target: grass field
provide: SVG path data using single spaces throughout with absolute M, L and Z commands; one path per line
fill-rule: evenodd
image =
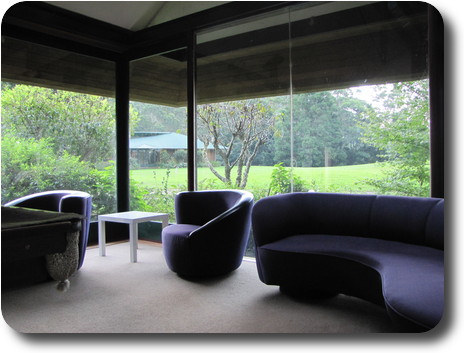
M 362 183 L 362 180 L 380 175 L 381 171 L 380 166 L 376 164 L 365 164 L 363 165 L 332 167 L 308 168 L 294 168 L 294 173 L 300 177 L 309 188 L 318 191 L 329 191 L 347 192 L 351 191 L 368 192 L 370 187 Z M 270 166 L 253 166 L 250 171 L 247 185 L 247 189 L 268 189 L 274 167 Z M 135 180 L 147 186 L 161 185 L 166 177 L 167 169 L 141 169 L 141 170 L 131 170 L 131 177 Z M 181 185 L 187 186 L 187 168 L 169 169 L 168 188 L 177 187 Z M 212 173 L 208 168 L 198 168 L 197 172 L 199 184 L 205 188 L 214 185 L 221 188 L 221 183 Z M 223 168 L 218 168 L 219 172 L 223 172 Z

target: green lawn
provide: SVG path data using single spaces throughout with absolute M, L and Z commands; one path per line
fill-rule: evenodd
M 294 173 L 300 177 L 310 189 L 316 189 L 316 191 L 324 191 L 328 192 L 333 191 L 343 192 L 356 191 L 365 192 L 369 191 L 369 187 L 360 183 L 364 179 L 380 175 L 380 167 L 376 164 L 366 164 L 362 165 L 335 167 L 305 168 L 294 168 Z M 247 189 L 268 189 L 274 167 L 269 166 L 253 166 L 250 171 L 247 185 Z M 131 177 L 137 181 L 147 186 L 161 185 L 166 177 L 167 169 L 142 169 L 131 171 Z M 169 169 L 168 187 L 178 187 L 182 184 L 186 189 L 187 181 L 187 168 Z M 220 182 L 211 172 L 208 168 L 198 168 L 197 172 L 199 184 L 206 188 L 211 184 L 220 186 Z M 217 168 L 222 173 L 223 168 Z

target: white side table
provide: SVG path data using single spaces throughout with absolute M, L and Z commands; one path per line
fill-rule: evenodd
M 169 217 L 168 213 L 157 213 L 134 211 L 128 211 L 130 212 L 125 212 L 101 215 L 98 216 L 99 247 L 99 256 L 106 256 L 106 238 L 105 223 L 106 221 L 129 224 L 130 254 L 130 258 L 131 262 L 137 262 L 138 229 L 138 223 L 156 220 L 162 220 L 162 229 L 168 225 Z

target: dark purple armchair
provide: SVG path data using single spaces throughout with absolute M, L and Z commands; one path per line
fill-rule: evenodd
M 214 190 L 208 191 L 182 192 L 176 195 L 175 208 L 177 223 L 164 228 L 162 232 L 163 251 L 168 267 L 179 275 L 186 277 L 194 277 L 222 275 L 235 270 L 241 265 L 249 237 L 251 222 L 251 212 L 253 204 L 253 195 L 247 191 L 237 190 Z
M 92 205 L 92 197 L 87 193 L 79 191 L 67 190 L 56 190 L 54 191 L 47 191 L 33 194 L 8 202 L 3 206 L 12 206 L 30 208 L 50 211 L 63 212 L 67 212 L 79 214 L 85 217 L 82 222 L 82 229 L 79 236 L 79 255 L 78 270 L 83 265 L 88 239 L 89 230 Z

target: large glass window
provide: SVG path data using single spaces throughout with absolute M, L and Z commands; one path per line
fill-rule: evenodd
M 131 209 L 142 211 L 169 213 L 171 222 L 175 222 L 174 199 L 176 193 L 187 190 L 187 133 L 186 54 L 185 48 L 145 58 L 131 62 L 130 71 L 131 123 L 130 121 L 131 133 L 129 145 L 130 153 L 130 170 Z M 155 230 L 144 232 L 142 228 L 142 237 L 155 234 L 154 240 L 159 240 L 159 231 Z M 156 227 L 156 225 L 145 225 L 141 227 Z
M 116 193 L 114 159 L 115 151 L 115 112 L 113 95 L 114 89 L 114 64 L 101 60 L 8 38 L 2 38 L 2 46 L 8 49 L 2 52 L 2 97 L 1 106 L 2 112 L 1 173 L 2 203 L 33 193 L 51 190 L 66 189 L 85 191 L 93 196 L 93 215 L 116 211 Z
M 198 136 L 208 148 L 214 149 L 214 161 L 207 157 L 206 148 L 199 172 L 208 187 L 232 187 L 249 189 L 257 198 L 278 193 L 306 191 L 394 194 L 428 197 L 430 190 L 427 49 L 427 5 L 417 2 L 403 4 L 398 3 L 335 2 L 331 3 L 309 3 L 202 31 L 197 38 L 197 105 Z
M 316 191 L 391 194 L 414 196 L 430 196 L 429 129 L 427 54 L 427 5 L 416 2 L 402 4 L 384 2 L 367 4 L 359 3 L 340 3 L 311 7 L 304 5 L 290 9 L 291 28 L 292 102 L 292 134 L 291 159 L 286 158 L 286 164 L 292 167 L 298 181 Z
M 208 149 L 201 150 L 203 158 L 198 170 L 199 187 L 220 188 L 238 188 L 250 190 L 257 199 L 268 195 L 274 166 L 281 161 L 275 151 L 275 141 L 280 140 L 283 133 L 282 123 L 290 107 L 291 77 L 290 72 L 288 10 L 282 10 L 254 18 L 240 21 L 199 33 L 197 40 L 197 129 L 198 137 Z M 213 154 L 214 160 L 207 157 Z

